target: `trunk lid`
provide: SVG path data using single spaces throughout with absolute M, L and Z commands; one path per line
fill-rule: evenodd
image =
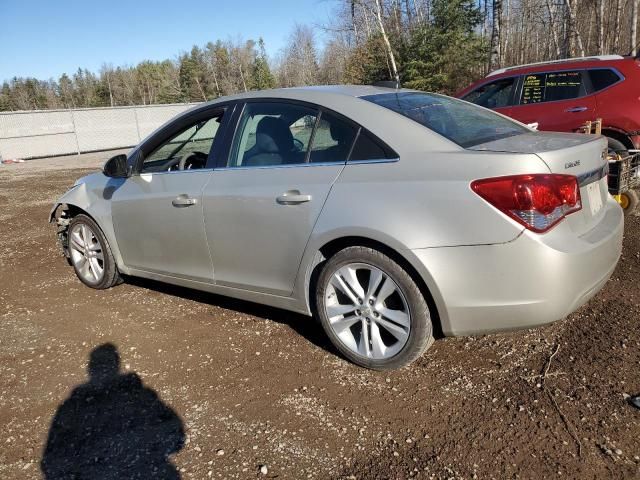
M 605 207 L 608 196 L 608 190 L 606 174 L 608 170 L 606 155 L 607 142 L 604 137 L 592 135 L 539 132 L 533 132 L 497 140 L 472 147 L 470 150 L 536 154 L 545 164 L 551 173 L 573 175 L 577 177 L 580 187 L 582 209 L 567 216 L 565 220 L 576 234 L 581 235 L 589 231 L 597 225 L 605 214 Z

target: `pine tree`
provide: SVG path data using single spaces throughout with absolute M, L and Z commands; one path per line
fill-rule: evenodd
M 276 84 L 275 79 L 271 72 L 268 62 L 263 39 L 261 37 L 258 42 L 258 52 L 253 62 L 252 77 L 252 89 L 260 90 L 273 88 Z
M 401 76 L 404 86 L 417 89 L 443 92 L 452 94 L 464 86 L 481 71 L 487 57 L 487 44 L 477 32 L 476 27 L 482 22 L 482 15 L 473 0 L 433 0 L 432 21 L 418 27 L 412 31 L 407 47 L 403 53 L 404 63 Z

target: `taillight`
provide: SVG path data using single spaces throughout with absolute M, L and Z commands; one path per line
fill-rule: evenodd
M 491 178 L 472 181 L 471 186 L 472 190 L 489 203 L 530 230 L 540 233 L 547 231 L 567 215 L 582 208 L 578 182 L 576 176 L 556 174 L 529 174 Z

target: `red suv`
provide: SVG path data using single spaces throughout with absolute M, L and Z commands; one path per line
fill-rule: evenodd
M 618 151 L 640 148 L 640 58 L 626 57 L 615 55 L 605 55 L 556 61 L 498 69 L 460 92 L 457 97 L 494 110 L 527 124 L 538 124 L 538 130 L 568 132 L 577 131 L 586 121 L 603 118 L 603 134 L 609 138 L 610 149 Z

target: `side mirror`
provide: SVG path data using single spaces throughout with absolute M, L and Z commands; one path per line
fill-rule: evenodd
M 108 177 L 117 178 L 125 178 L 129 176 L 128 173 L 127 157 L 124 153 L 113 157 L 108 160 L 105 164 L 103 168 L 103 174 Z

